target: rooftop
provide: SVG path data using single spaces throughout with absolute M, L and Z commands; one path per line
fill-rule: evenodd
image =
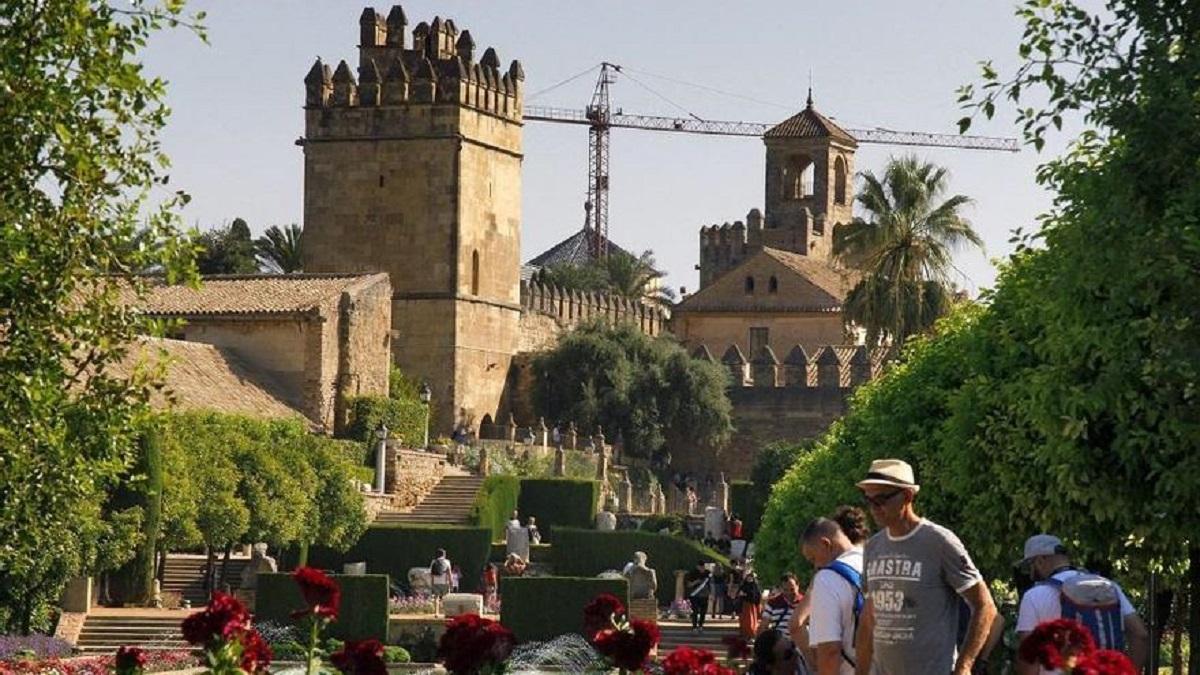
M 215 275 L 203 277 L 200 288 L 168 284 L 160 280 L 152 281 L 146 299 L 138 303 L 148 314 L 169 316 L 249 314 L 298 314 L 311 312 L 324 302 L 334 299 L 344 291 L 360 283 L 386 280 L 386 274 L 380 273 L 357 274 Z
M 851 134 L 820 113 L 814 108 L 810 92 L 805 109 L 793 116 L 779 123 L 764 133 L 764 138 L 832 138 L 855 145 L 857 141 Z
M 588 242 L 592 235 L 590 228 L 585 227 L 577 232 L 528 261 L 525 265 L 537 268 L 542 268 L 560 265 L 570 265 L 581 266 L 592 262 L 595 258 L 592 254 Z M 609 255 L 623 255 L 632 258 L 638 257 L 611 241 L 607 240 Z

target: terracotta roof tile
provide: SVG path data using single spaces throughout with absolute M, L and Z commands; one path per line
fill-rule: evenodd
M 839 268 L 827 262 L 806 255 L 763 246 L 762 252 L 799 274 L 835 299 L 838 308 L 857 282 L 857 277 L 853 272 Z
M 851 134 L 818 112 L 810 105 L 802 111 L 776 125 L 764 133 L 764 138 L 834 138 L 857 146 L 857 141 Z
M 525 265 L 537 268 L 542 268 L 557 265 L 584 265 L 595 259 L 588 244 L 592 232 L 588 228 L 584 228 L 528 261 Z M 610 255 L 621 255 L 633 258 L 638 258 L 610 240 L 608 242 L 608 251 Z
M 336 274 L 293 274 L 289 275 L 237 275 L 204 277 L 200 289 L 177 285 L 167 285 L 159 281 L 152 282 L 146 298 L 138 304 L 149 314 L 173 316 L 231 314 L 291 314 L 311 311 L 324 302 L 333 299 L 352 285 L 377 277 L 381 280 L 387 276 L 382 274 L 346 275 Z

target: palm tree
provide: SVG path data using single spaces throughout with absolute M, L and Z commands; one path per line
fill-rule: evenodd
M 299 225 L 294 223 L 282 228 L 276 225 L 271 226 L 255 242 L 256 253 L 263 266 L 275 273 L 290 273 L 302 271 L 302 230 Z
M 660 281 L 664 274 L 656 269 L 656 263 L 652 251 L 646 250 L 638 257 L 616 253 L 609 254 L 601 263 L 606 273 L 609 293 L 631 299 L 643 300 L 653 303 L 668 305 L 674 301 L 674 294 L 669 287 L 662 286 Z
M 948 185 L 948 170 L 912 156 L 890 159 L 881 180 L 870 171 L 861 173 L 864 185 L 856 200 L 868 214 L 869 220 L 858 219 L 834 228 L 833 251 L 843 264 L 862 273 L 861 280 L 845 299 L 846 320 L 865 329 L 869 344 L 890 343 L 899 347 L 910 336 L 928 329 L 950 306 L 953 294 L 950 278 L 953 251 L 965 245 L 983 246 L 982 241 L 959 211 L 973 201 L 967 196 L 956 194 L 943 201 Z

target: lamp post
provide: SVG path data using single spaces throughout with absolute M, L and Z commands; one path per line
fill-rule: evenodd
M 425 406 L 425 418 L 424 443 L 423 448 L 428 450 L 429 446 L 429 424 L 430 416 L 429 405 L 432 398 L 432 392 L 427 382 L 422 382 L 419 392 L 419 399 Z
M 389 431 L 385 424 L 381 421 L 379 426 L 376 431 L 376 435 L 379 441 L 376 460 L 375 485 L 375 492 L 382 494 L 385 490 L 386 459 L 387 441 Z

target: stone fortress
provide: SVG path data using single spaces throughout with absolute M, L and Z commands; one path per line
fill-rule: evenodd
M 504 67 L 495 48 L 479 50 L 470 32 L 441 17 L 412 26 L 400 5 L 384 15 L 369 7 L 361 13 L 357 64 L 314 62 L 304 79 L 304 135 L 297 142 L 304 154 L 304 274 L 278 277 L 273 285 L 254 278 L 210 279 L 202 289 L 149 309 L 159 315 L 213 325 L 176 336 L 232 350 L 251 370 L 261 360 L 305 392 L 280 395 L 320 429 L 336 429 L 344 396 L 386 393 L 387 354 L 406 374 L 431 385 L 436 437 L 462 425 L 475 430 L 512 419 L 531 425 L 529 363 L 534 352 L 552 347 L 566 330 L 594 318 L 633 323 L 649 335 L 671 332 L 699 358 L 718 358 L 731 372 L 737 436 L 730 451 L 707 455 L 673 448 L 675 461 L 687 470 L 744 476 L 761 442 L 815 436 L 843 411 L 848 392 L 878 370 L 878 355 L 846 345 L 840 307 L 854 280 L 830 262 L 832 227 L 851 218 L 854 138 L 809 105 L 766 133 L 765 214 L 752 209 L 744 222 L 700 229 L 700 288 L 668 311 L 660 305 L 546 286 L 520 260 L 524 70 L 516 59 Z M 296 375 L 302 361 L 282 365 L 262 325 L 283 326 L 271 297 L 315 284 L 327 289 L 312 307 L 341 304 L 342 310 L 312 310 L 304 321 L 332 323 L 309 341 L 307 363 L 326 363 L 319 378 Z M 364 302 L 343 289 L 365 287 L 390 293 L 390 303 Z M 260 301 L 238 300 L 239 288 Z

